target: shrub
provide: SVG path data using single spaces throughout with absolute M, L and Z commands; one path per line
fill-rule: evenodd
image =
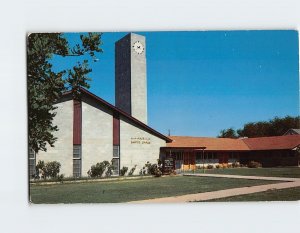
M 51 161 L 53 162 L 47 162 L 44 167 L 45 167 L 44 173 L 45 175 L 45 177 L 56 178 L 60 171 L 61 164 L 60 163 L 56 161 Z
M 58 174 L 59 174 L 61 165 L 59 162 L 55 161 L 47 162 L 45 165 L 45 162 L 40 160 L 37 164 L 36 167 L 36 175 L 37 177 L 42 176 L 40 177 L 44 179 L 49 178 L 57 178 Z
M 108 161 L 104 161 L 100 163 L 95 164 L 97 165 L 92 165 L 90 170 L 87 172 L 88 176 L 93 177 L 93 178 L 96 177 L 101 177 L 106 169 L 110 165 Z
M 159 164 L 153 164 L 149 163 L 149 160 L 145 165 L 145 166 L 147 170 L 147 174 L 152 175 L 154 175 L 156 177 L 160 177 L 162 174 L 162 167 L 161 163 Z
M 120 176 L 124 176 L 128 170 L 128 167 L 124 167 L 124 165 L 121 170 L 120 168 Z
M 141 175 L 146 175 L 147 170 L 146 169 L 144 166 L 142 169 L 140 169 L 139 175 L 143 176 Z
M 175 170 L 172 170 L 170 174 L 172 177 L 172 175 L 176 175 L 177 174 Z
M 57 177 L 58 181 L 62 182 L 64 178 L 64 174 L 62 174 Z
M 215 167 L 213 165 L 209 164 L 208 166 L 207 164 L 207 169 L 213 169 Z
M 254 161 L 250 161 L 248 164 L 248 168 L 255 168 L 262 167 L 262 164 L 258 162 Z
M 232 167 L 235 168 L 239 167 L 241 165 L 237 162 L 233 162 L 235 163 L 232 163 Z
M 223 165 L 222 164 L 218 164 L 217 163 L 216 168 L 220 169 L 218 168 L 223 168 Z
M 152 164 L 148 161 L 147 162 L 145 165 L 146 166 L 142 168 L 145 168 L 147 174 L 151 174 L 151 168 Z
M 112 170 L 113 172 L 114 166 L 113 165 L 109 165 L 108 164 L 107 169 L 105 173 L 106 177 L 110 177 L 112 174 Z
M 135 170 L 137 165 L 136 165 L 132 168 L 130 169 L 132 170 L 130 170 L 128 175 L 130 176 L 133 175 L 133 174 Z

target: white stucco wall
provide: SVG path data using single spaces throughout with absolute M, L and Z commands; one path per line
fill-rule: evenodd
M 82 102 L 82 176 L 87 176 L 87 173 L 91 166 L 99 162 L 106 160 L 110 162 L 112 160 L 113 148 L 113 117 L 111 112 L 106 112 L 101 108 L 99 109 L 84 102 Z
M 147 132 L 133 125 L 126 120 L 122 117 L 120 117 L 120 170 L 123 166 L 128 167 L 128 173 L 131 168 L 137 165 L 136 169 L 134 174 L 139 174 L 140 169 L 144 166 L 147 161 L 151 163 L 157 163 L 158 157 L 159 159 L 160 147 L 166 147 L 166 142 L 162 139 Z M 142 142 L 150 142 L 150 144 L 144 143 Z M 144 140 L 138 138 L 144 138 Z
M 101 107 L 95 107 L 83 101 L 82 108 L 82 176 L 86 176 L 89 169 L 97 163 L 106 160 L 111 162 L 113 156 L 113 118 L 112 111 L 104 109 Z M 139 174 L 140 169 L 144 166 L 147 161 L 151 163 L 156 163 L 160 153 L 160 147 L 166 147 L 166 142 L 162 139 L 149 133 L 138 127 L 121 116 L 120 119 L 120 169 L 124 166 L 128 167 L 128 172 L 135 164 L 137 166 L 134 174 Z M 73 100 L 69 100 L 64 102 L 57 104 L 57 114 L 54 119 L 53 123 L 58 126 L 59 130 L 53 134 L 58 138 L 55 144 L 55 148 L 47 147 L 47 152 L 39 152 L 36 157 L 36 162 L 42 160 L 46 162 L 53 161 L 57 161 L 61 163 L 61 167 L 60 174 L 64 174 L 66 178 L 73 176 Z M 144 138 L 144 140 L 139 138 Z
M 55 110 L 58 114 L 54 117 L 53 124 L 58 126 L 58 131 L 53 134 L 58 138 L 53 147 L 47 146 L 47 152 L 40 151 L 36 156 L 36 164 L 39 160 L 43 160 L 44 162 L 57 161 L 61 164 L 60 174 L 64 174 L 66 176 L 73 176 L 73 100 L 69 100 L 55 105 L 55 106 L 59 107 Z

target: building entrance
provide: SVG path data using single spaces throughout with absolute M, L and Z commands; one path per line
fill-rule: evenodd
M 183 159 L 184 164 L 183 165 L 183 170 L 195 170 L 196 168 L 196 153 L 194 152 L 184 152 L 183 155 L 184 158 Z

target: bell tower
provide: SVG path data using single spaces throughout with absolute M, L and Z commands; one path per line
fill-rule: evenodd
M 146 66 L 146 49 L 145 38 L 144 36 L 132 33 L 130 33 L 115 43 L 115 105 L 122 110 L 136 118 L 147 125 L 147 89 Z

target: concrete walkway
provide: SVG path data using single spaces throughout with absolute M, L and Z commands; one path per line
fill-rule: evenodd
M 184 202 L 203 201 L 221 198 L 241 195 L 262 192 L 270 190 L 283 189 L 287 188 L 300 187 L 300 178 L 294 178 L 272 177 L 264 177 L 246 176 L 226 175 L 204 174 L 190 174 L 193 176 L 204 176 L 217 177 L 228 178 L 249 179 L 272 180 L 281 180 L 286 182 L 281 183 L 261 185 L 248 187 L 235 188 L 209 192 L 193 194 L 190 194 L 179 196 L 160 198 L 145 200 L 129 202 L 132 203 L 180 203 Z
M 300 181 L 300 178 L 296 178 L 282 177 L 271 177 L 255 176 L 251 176 L 233 175 L 215 174 L 183 174 L 183 176 L 196 176 L 211 177 L 228 178 L 244 179 L 257 180 L 263 180 L 280 181 Z

